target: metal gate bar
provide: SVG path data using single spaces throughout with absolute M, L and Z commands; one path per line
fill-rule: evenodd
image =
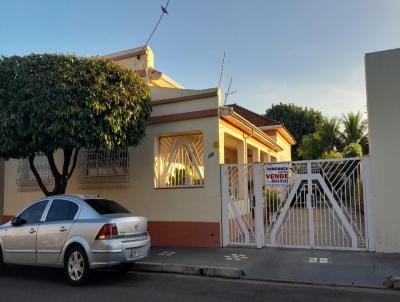
M 310 248 L 364 250 L 370 248 L 370 237 L 372 232 L 371 215 L 367 212 L 368 204 L 368 196 L 366 188 L 368 181 L 366 173 L 368 169 L 367 158 L 352 158 L 346 159 L 302 161 L 281 163 L 275 165 L 288 165 L 288 181 L 283 184 L 266 182 L 266 175 L 265 164 L 261 163 L 237 165 L 221 165 L 223 241 L 223 245 L 272 246 Z M 270 167 L 275 163 L 268 163 Z

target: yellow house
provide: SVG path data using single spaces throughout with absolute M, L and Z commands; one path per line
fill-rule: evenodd
M 80 152 L 77 168 L 68 185 L 67 193 L 95 194 L 116 200 L 136 214 L 148 217 L 151 236 L 153 245 L 171 245 L 213 247 L 221 246 L 221 205 L 220 164 L 243 164 L 256 162 L 291 161 L 291 146 L 296 142 L 282 124 L 277 121 L 267 119 L 236 104 L 221 106 L 221 91 L 217 88 L 198 90 L 187 89 L 154 67 L 154 55 L 150 47 L 146 46 L 104 56 L 138 72 L 151 88 L 153 113 L 146 131 L 146 136 L 140 145 L 134 148 L 123 148 L 109 152 L 86 150 Z M 0 205 L 4 221 L 19 211 L 30 201 L 42 196 L 26 161 L 22 160 L 10 160 L 0 164 Z M 35 163 L 47 185 L 51 186 L 53 181 L 45 157 L 38 156 Z

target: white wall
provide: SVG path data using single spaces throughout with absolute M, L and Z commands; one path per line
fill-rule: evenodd
M 376 252 L 400 252 L 400 180 L 399 176 L 400 170 L 400 76 L 400 49 L 391 50 L 367 54 L 365 58 L 368 112 L 370 141 L 372 196 L 372 204 L 375 230 Z

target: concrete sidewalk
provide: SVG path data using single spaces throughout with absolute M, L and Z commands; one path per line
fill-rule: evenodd
M 384 279 L 393 275 L 400 276 L 400 254 L 385 254 L 365 252 L 338 251 L 296 249 L 268 248 L 259 249 L 245 248 L 185 248 L 163 247 L 152 247 L 150 256 L 136 266 L 136 270 L 195 274 L 233 278 L 240 278 L 258 280 L 319 284 L 348 286 L 383 288 Z

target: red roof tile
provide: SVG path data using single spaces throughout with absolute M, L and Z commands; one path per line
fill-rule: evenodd
M 249 110 L 236 104 L 230 104 L 226 106 L 233 108 L 234 112 L 235 112 L 244 118 L 257 127 L 268 126 L 282 125 L 282 123 L 278 121 L 268 118 Z

